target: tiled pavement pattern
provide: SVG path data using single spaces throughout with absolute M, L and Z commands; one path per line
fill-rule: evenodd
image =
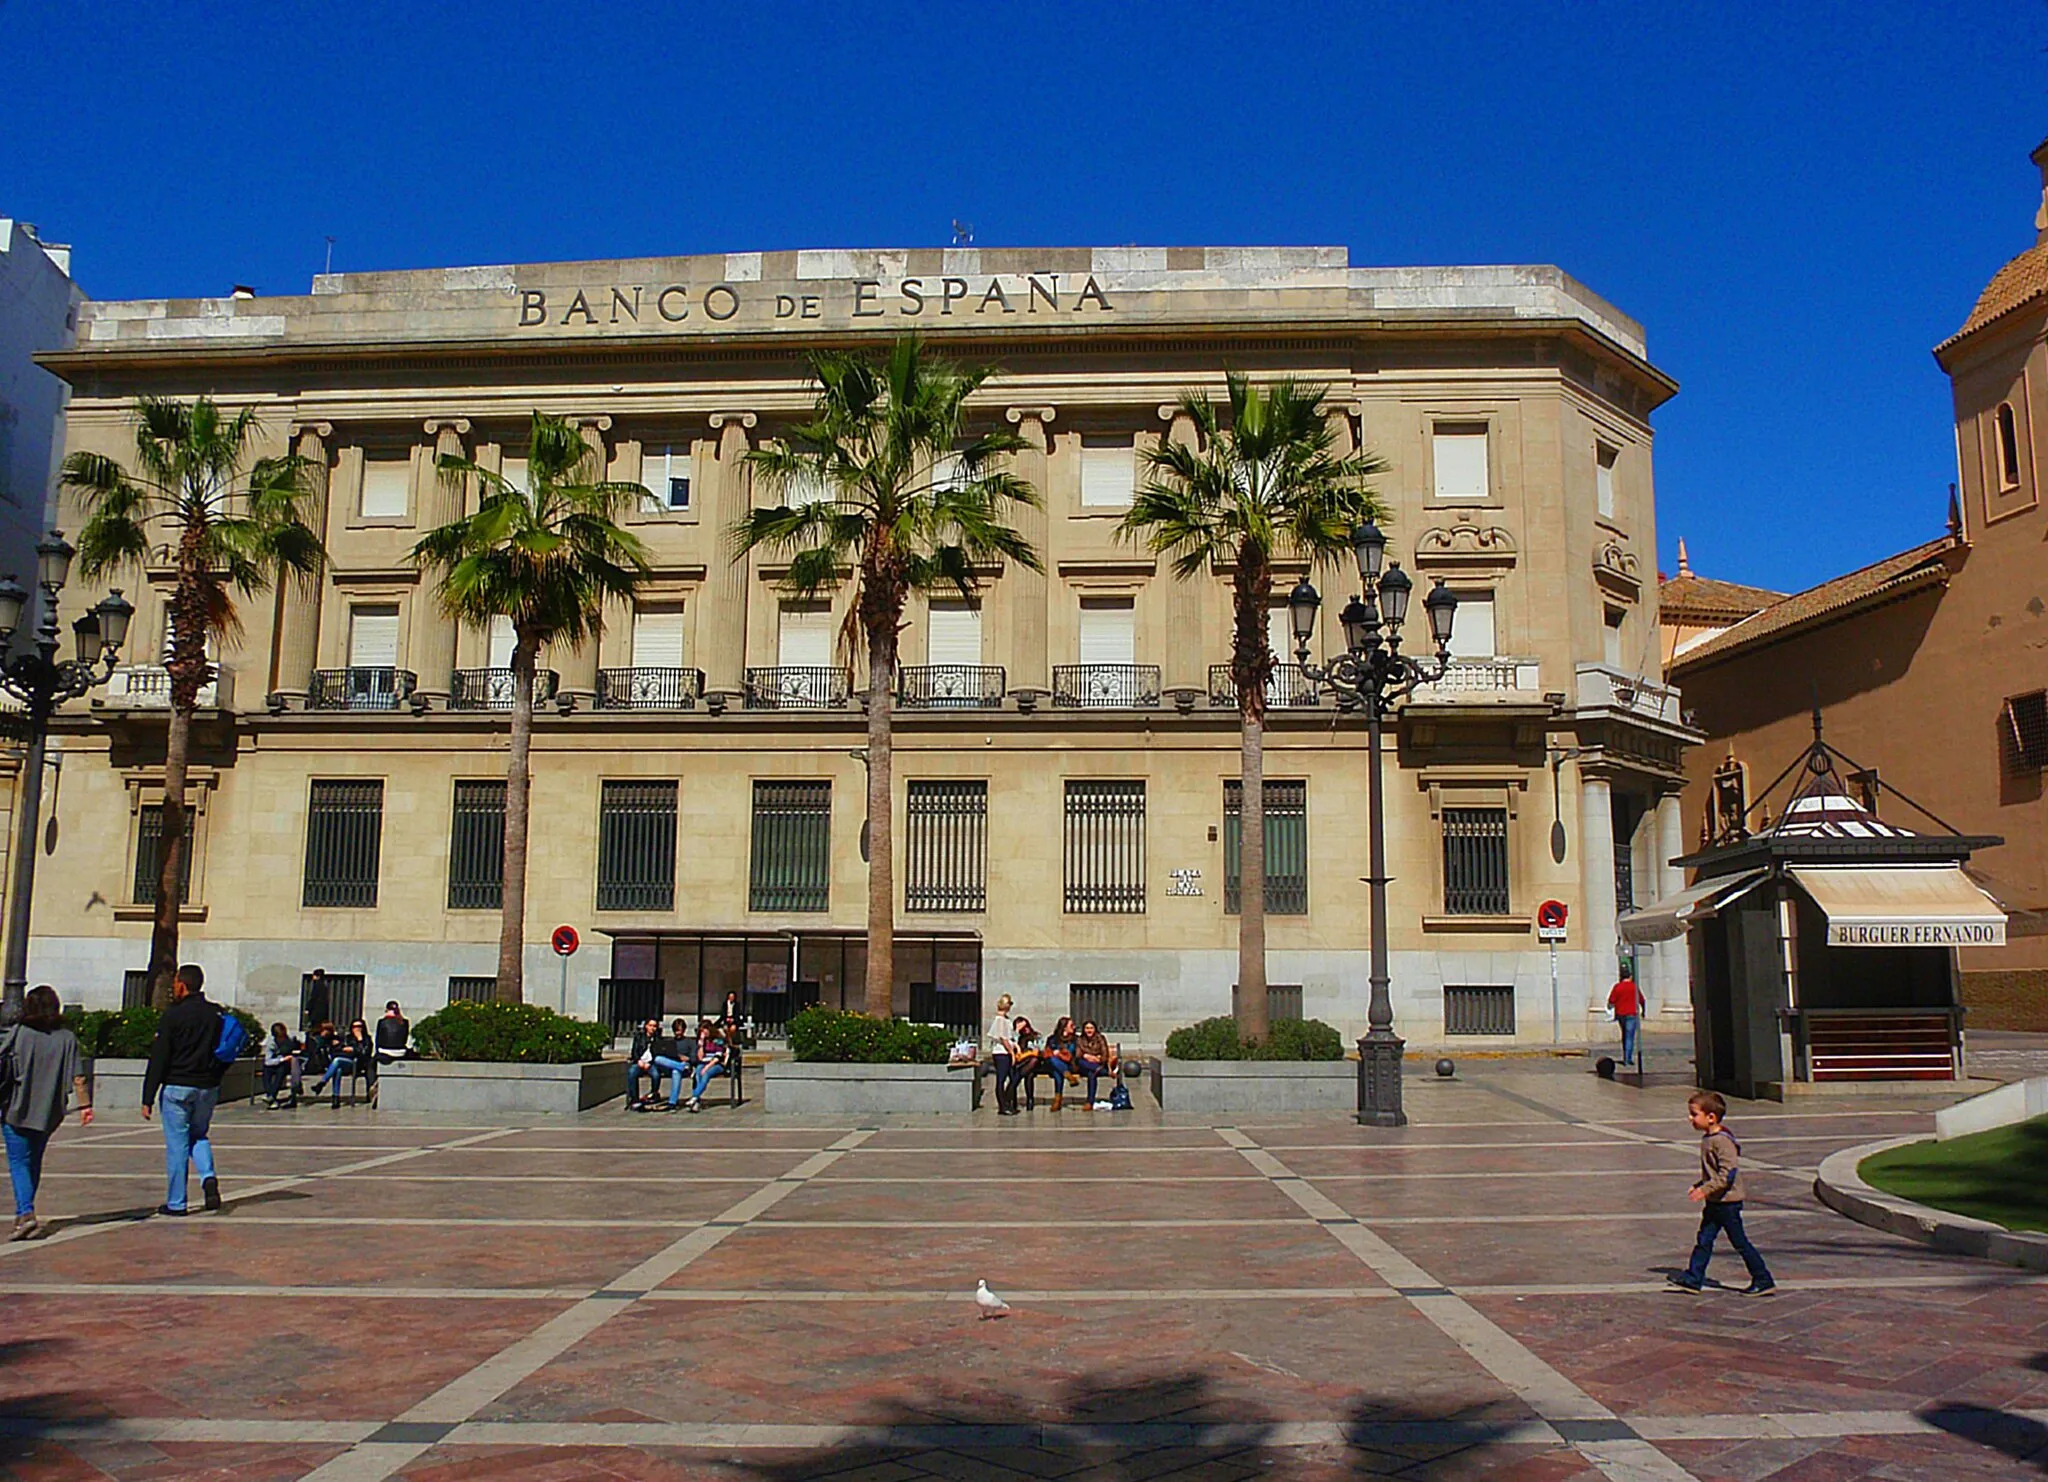
M 131 1217 L 162 1197 L 156 1128 L 103 1122 L 52 1147 L 44 1213 L 71 1220 L 44 1242 L 0 1248 L 0 1472 L 27 1478 L 483 1478 L 1476 1477 L 1627 1482 L 2037 1477 L 2048 1467 L 2048 1280 L 1922 1250 L 1838 1219 L 1811 1199 L 1812 1168 L 1837 1147 L 1928 1128 L 1934 1102 L 1857 1097 L 1737 1110 L 1754 1186 L 1749 1222 L 1784 1285 L 1775 1298 L 1667 1295 L 1662 1278 L 1688 1251 L 1695 1214 L 1682 1195 L 1697 1165 L 1678 1090 L 1636 1091 L 1565 1071 L 1499 1063 L 1446 1082 L 1410 1079 L 1408 1129 L 1367 1130 L 1335 1118 L 1250 1118 L 1215 1127 L 1152 1112 L 792 1126 L 750 1108 L 689 1118 L 600 1112 L 523 1128 L 400 1124 L 367 1111 L 225 1112 L 215 1122 L 230 1210 L 180 1221 Z M 969 1294 L 981 1276 L 1015 1305 L 1005 1321 L 979 1322 Z M 1741 1266 L 1723 1251 L 1716 1273 L 1739 1284 Z

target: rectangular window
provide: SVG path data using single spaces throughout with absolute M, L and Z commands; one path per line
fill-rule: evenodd
M 827 604 L 785 603 L 779 608 L 777 665 L 786 668 L 831 667 L 834 632 L 832 612 Z
M 516 632 L 510 618 L 502 614 L 492 616 L 487 632 L 486 668 L 496 670 L 509 670 L 517 640 Z
M 1625 667 L 1624 628 L 1625 614 L 1621 609 L 1607 608 L 1604 613 L 1603 640 L 1603 662 L 1608 668 L 1618 670 Z
M 641 483 L 649 492 L 649 497 L 642 504 L 650 512 L 664 511 L 683 512 L 691 508 L 692 448 L 688 445 L 662 445 L 643 446 Z
M 912 781 L 907 782 L 907 830 L 904 910 L 981 912 L 986 909 L 987 782 L 983 781 Z
M 402 518 L 408 514 L 410 506 L 412 467 L 409 459 L 377 459 L 365 461 L 363 472 L 361 515 L 366 518 Z
M 1268 984 L 1268 1014 L 1270 1022 L 1291 1021 L 1300 1022 L 1304 1016 L 1302 984 L 1288 985 Z
M 1449 650 L 1452 657 L 1459 659 L 1492 659 L 1496 654 L 1495 608 L 1492 592 L 1456 592 L 1457 601 Z
M 528 458 L 521 456 L 506 456 L 501 459 L 500 474 L 514 488 L 523 493 L 530 493 Z
M 821 912 L 829 909 L 831 785 L 829 781 L 756 781 L 753 786 L 752 835 L 749 909 L 754 911 Z
M 357 669 L 395 668 L 397 664 L 399 633 L 399 608 L 394 604 L 352 606 L 349 615 L 349 667 Z
M 958 453 L 944 455 L 935 461 L 930 472 L 930 485 L 935 492 L 956 489 L 962 481 L 962 460 Z
M 784 507 L 793 508 L 830 501 L 835 497 L 834 492 L 823 478 L 810 471 L 801 471 L 792 475 L 785 481 L 781 491 Z
M 596 910 L 670 912 L 674 905 L 678 786 L 675 781 L 605 780 L 601 783 Z
M 1129 597 L 1081 598 L 1077 659 L 1082 664 L 1132 664 L 1136 662 L 1134 599 Z
M 981 664 L 982 642 L 981 610 L 965 602 L 932 602 L 928 610 L 927 663 L 933 666 L 977 666 Z
M 1508 813 L 1504 807 L 1445 807 L 1442 812 L 1445 912 L 1451 915 L 1506 915 L 1509 911 Z
M 1269 914 L 1306 914 L 1308 910 L 1308 863 L 1306 841 L 1306 781 L 1265 781 L 1264 786 L 1264 832 L 1266 844 L 1266 909 Z M 1225 911 L 1231 915 L 1241 911 L 1242 787 L 1238 780 L 1224 782 Z
M 313 780 L 310 786 L 302 903 L 306 907 L 374 908 L 377 903 L 381 842 L 383 787 L 382 780 Z
M 1135 1035 L 1140 1033 L 1140 989 L 1138 984 L 1072 984 L 1070 988 L 1070 1012 L 1077 1030 L 1091 1020 L 1104 1035 Z
M 327 973 L 316 979 L 312 973 L 302 974 L 300 1032 L 330 1022 L 344 1034 L 354 1020 L 362 1017 L 367 984 L 362 974 L 339 974 Z
M 1129 437 L 1115 438 L 1084 437 L 1081 452 L 1081 507 L 1092 509 L 1123 509 L 1132 503 L 1135 485 L 1136 458 L 1133 439 Z
M 135 904 L 152 905 L 156 903 L 162 867 L 162 830 L 164 807 L 159 803 L 142 806 L 137 816 L 137 834 L 132 898 Z M 179 897 L 181 903 L 190 903 L 193 859 L 196 852 L 196 838 L 193 831 L 197 821 L 197 813 L 188 805 L 186 812 L 186 849 L 181 863 Z
M 1596 496 L 1597 512 L 1602 516 L 1613 518 L 1616 510 L 1615 483 L 1615 472 L 1619 454 L 1618 449 L 1600 443 L 1596 448 Z
M 633 667 L 643 669 L 680 668 L 684 667 L 684 605 L 680 603 L 637 605 L 634 612 L 631 655 Z
M 1516 1031 L 1513 985 L 1446 985 L 1444 989 L 1444 1032 L 1449 1035 L 1513 1036 Z
M 495 999 L 496 976 L 451 976 L 448 980 L 448 1002 L 488 1003 Z
M 1145 783 L 1141 781 L 1068 781 L 1065 785 L 1064 847 L 1064 909 L 1068 914 L 1143 913 L 1146 905 L 1145 872 Z
M 458 780 L 454 786 L 451 828 L 447 905 L 450 910 L 479 909 L 497 910 L 501 907 L 506 787 L 504 780 Z
M 1440 500 L 1484 501 L 1489 497 L 1488 430 L 1485 423 L 1439 423 L 1434 426 L 1432 443 L 1434 484 L 1434 497 Z
M 2048 692 L 2035 691 L 2006 699 L 2005 706 L 2015 770 L 2048 768 Z
M 123 975 L 122 996 L 122 1010 L 146 1006 L 149 1001 L 149 974 L 146 969 L 125 971 Z

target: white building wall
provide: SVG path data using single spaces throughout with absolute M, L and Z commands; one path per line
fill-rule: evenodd
M 61 422 L 69 388 L 61 379 L 33 363 L 35 353 L 71 348 L 83 295 L 71 278 L 69 248 L 41 242 L 29 224 L 0 216 L 0 573 L 12 573 L 33 588 L 34 545 L 47 525 L 57 468 L 63 453 Z

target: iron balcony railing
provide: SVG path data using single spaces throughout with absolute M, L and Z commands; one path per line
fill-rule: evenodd
M 387 667 L 354 667 L 345 669 L 315 671 L 308 692 L 308 708 L 316 710 L 393 711 L 402 708 L 411 701 L 416 685 L 416 675 L 411 671 Z
M 1266 703 L 1269 708 L 1315 708 L 1319 703 L 1319 688 L 1304 673 L 1300 665 L 1276 664 L 1266 687 Z M 1236 686 L 1230 664 L 1209 665 L 1209 702 L 1212 707 L 1235 709 L 1238 703 Z
M 704 693 L 704 674 L 699 668 L 636 667 L 600 670 L 598 677 L 597 709 L 674 711 L 693 709 Z
M 1000 666 L 958 665 L 907 666 L 898 672 L 896 703 L 905 709 L 956 709 L 999 708 L 1006 694 L 1006 670 Z
M 842 667 L 812 666 L 779 666 L 746 669 L 744 681 L 744 707 L 751 710 L 814 709 L 842 708 L 847 704 L 850 690 L 850 672 Z
M 513 708 L 516 695 L 515 674 L 509 667 L 455 671 L 451 677 L 449 709 L 464 711 L 508 711 Z M 533 703 L 537 707 L 552 702 L 557 692 L 560 678 L 554 670 L 537 670 L 534 677 Z
M 1162 694 L 1161 669 L 1155 665 L 1119 664 L 1072 664 L 1054 666 L 1052 696 L 1055 707 L 1074 708 L 1158 708 Z

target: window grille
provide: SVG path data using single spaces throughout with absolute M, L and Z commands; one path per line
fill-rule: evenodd
M 344 1033 L 353 1021 L 364 1016 L 365 978 L 359 974 L 327 974 L 317 982 L 311 973 L 302 975 L 300 1019 L 299 1029 L 303 1031 L 325 1022 L 333 1023 L 337 1030 Z
M 495 1000 L 496 976 L 450 976 L 448 980 L 448 1003 L 466 1002 L 473 1003 L 487 1003 Z
M 1075 984 L 1070 986 L 1070 1012 L 1078 1032 L 1080 1026 L 1092 1020 L 1104 1036 L 1140 1034 L 1140 987 L 1135 984 Z
M 138 815 L 133 900 L 136 904 L 154 905 L 157 899 L 162 866 L 163 830 L 163 804 L 143 805 Z M 186 846 L 180 869 L 179 899 L 181 903 L 190 902 L 193 860 L 196 849 L 196 812 L 188 805 L 186 812 Z
M 662 1018 L 664 1011 L 664 983 L 660 978 L 600 978 L 598 988 L 598 1022 L 605 1024 L 615 1037 L 629 1035 L 641 1027 L 648 1018 Z
M 1503 915 L 1509 912 L 1508 819 L 1506 808 L 1444 808 L 1443 819 L 1445 912 L 1451 915 Z
M 673 781 L 604 780 L 601 787 L 596 910 L 668 912 L 673 909 L 677 818 L 677 783 Z
M 1266 853 L 1265 910 L 1270 914 L 1306 914 L 1308 910 L 1308 866 L 1306 840 L 1306 781 L 1266 781 L 1263 786 Z M 1241 826 L 1242 783 L 1232 780 L 1224 783 L 1225 911 L 1234 915 L 1241 910 L 1242 833 Z
M 827 781 L 755 781 L 753 791 L 750 911 L 822 912 L 829 908 L 831 786 Z
M 907 782 L 905 911 L 984 911 L 986 907 L 987 785 L 984 781 L 911 781 Z
M 2007 698 L 2005 705 L 2014 761 L 2017 768 L 2039 769 L 2048 766 L 2048 691 L 2036 691 L 2028 694 Z
M 382 781 L 315 780 L 311 783 L 302 903 L 306 907 L 375 907 L 377 902 L 383 795 Z
M 125 971 L 123 976 L 122 995 L 122 1007 L 123 1011 L 147 1005 L 149 1001 L 149 974 L 147 969 Z
M 502 873 L 506 784 L 502 779 L 458 780 L 454 787 L 449 856 L 448 909 L 499 909 L 502 902 Z
M 1513 986 L 1448 986 L 1444 987 L 1444 1031 L 1446 1035 L 1513 1036 L 1516 1028 Z
M 1064 848 L 1064 908 L 1067 913 L 1142 913 L 1145 909 L 1145 783 L 1141 781 L 1068 781 L 1065 786 Z
M 1284 1020 L 1299 1021 L 1304 1017 L 1302 985 L 1281 985 L 1269 984 L 1267 989 L 1269 1022 L 1279 1022 Z

